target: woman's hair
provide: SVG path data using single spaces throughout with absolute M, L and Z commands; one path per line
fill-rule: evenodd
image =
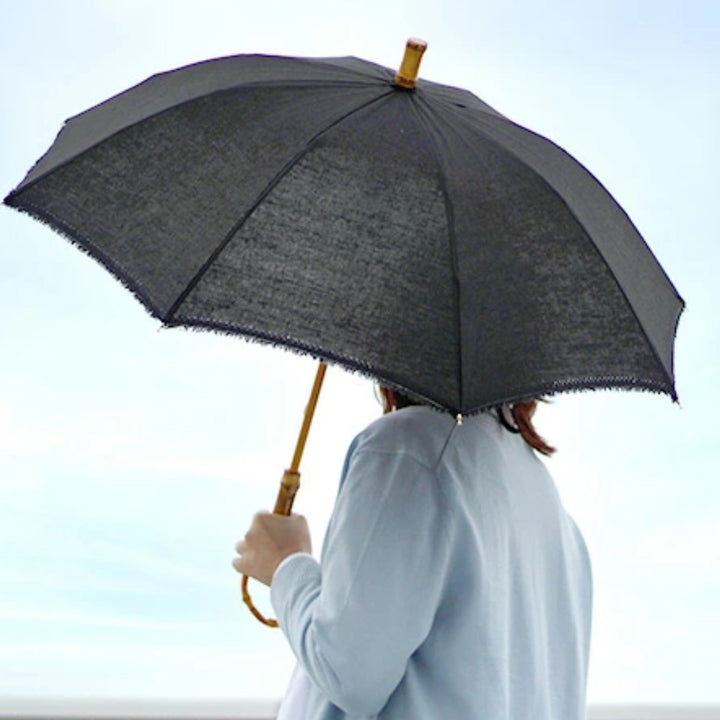
M 552 455 L 557 450 L 547 443 L 537 432 L 532 422 L 532 418 L 537 407 L 538 400 L 532 400 L 527 402 L 518 403 L 508 406 L 500 406 L 494 409 L 499 421 L 508 431 L 520 434 L 528 445 L 542 454 L 548 456 Z M 386 414 L 394 410 L 422 404 L 413 400 L 403 393 L 384 386 L 379 387 L 383 405 L 383 412 Z M 507 418 L 509 413 L 511 419 Z
M 512 432 L 521 434 L 526 443 L 542 454 L 548 456 L 552 455 L 556 450 L 553 446 L 549 445 L 537 432 L 532 422 L 532 417 L 537 407 L 538 400 L 532 400 L 527 402 L 519 403 L 509 406 L 509 408 L 501 407 L 496 408 L 497 415 L 502 425 L 507 429 Z M 513 422 L 511 424 L 506 415 L 506 409 L 510 413 Z

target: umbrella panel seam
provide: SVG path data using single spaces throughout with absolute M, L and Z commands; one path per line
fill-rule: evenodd
M 333 121 L 308 140 L 305 146 L 290 159 L 283 166 L 258 194 L 250 207 L 226 234 L 222 241 L 215 248 L 177 297 L 166 313 L 165 322 L 171 322 L 173 317 L 216 260 L 263 201 L 287 175 L 300 160 L 312 150 L 323 135 L 350 117 L 393 93 L 394 89 L 390 89 L 352 109 Z
M 301 81 L 283 81 L 279 80 L 272 83 L 259 81 L 245 83 L 237 88 L 229 87 L 220 88 L 196 97 L 189 98 L 169 107 L 158 110 L 120 128 L 116 129 L 59 163 L 53 165 L 39 175 L 28 182 L 24 180 L 4 198 L 3 203 L 9 205 L 14 198 L 22 195 L 25 190 L 29 189 L 50 175 L 115 137 L 147 121 L 151 120 L 195 102 L 200 98 L 207 99 L 219 94 L 226 93 L 237 89 L 277 87 L 281 88 L 291 86 L 309 88 L 307 89 L 340 87 L 365 88 L 378 87 L 394 89 L 391 82 L 385 83 L 377 80 L 364 82 L 350 81 L 319 81 L 310 83 Z M 58 133 L 56 140 L 60 137 L 63 131 L 69 124 L 105 103 L 101 104 L 69 118 Z M 30 176 L 52 148 L 54 144 L 36 161 L 26 175 Z M 125 93 L 119 95 L 104 102 L 110 102 Z
M 457 248 L 455 235 L 453 206 L 448 190 L 447 175 L 434 133 L 430 132 L 428 126 L 433 123 L 430 112 L 422 112 L 421 108 L 426 105 L 421 92 L 414 96 L 418 101 L 411 103 L 419 119 L 419 123 L 430 142 L 431 152 L 435 159 L 440 179 L 440 185 L 445 207 L 447 222 L 447 229 L 448 251 L 450 255 L 456 320 L 457 341 L 459 346 L 458 359 L 458 405 L 462 408 L 464 397 L 464 386 L 462 346 L 462 321 L 459 270 Z
M 673 356 L 671 355 L 671 365 L 670 372 L 667 371 L 655 345 L 650 339 L 643 324 L 640 320 L 635 307 L 604 254 L 592 239 L 584 224 L 563 196 L 545 176 L 533 166 L 529 165 L 522 157 L 488 133 L 482 132 L 486 140 L 504 153 L 511 155 L 522 165 L 528 168 L 561 203 L 582 230 L 588 244 L 601 260 L 613 282 L 621 294 L 634 319 L 635 323 L 657 363 L 668 381 L 670 386 L 674 388 L 673 377 Z M 649 247 L 626 212 L 600 180 L 586 167 L 553 141 L 507 118 L 496 118 L 488 113 L 489 123 L 508 123 L 520 131 L 551 145 L 559 152 L 580 168 L 623 215 L 625 219 L 650 254 L 653 260 L 668 281 L 680 301 L 680 314 L 684 307 L 684 303 Z M 679 314 L 675 324 L 677 330 Z M 673 388 L 673 399 L 677 398 Z

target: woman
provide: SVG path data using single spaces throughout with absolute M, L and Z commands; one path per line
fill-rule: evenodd
M 299 662 L 279 718 L 310 720 L 375 717 L 384 720 L 572 720 L 584 718 L 591 609 L 591 576 L 588 555 L 580 533 L 563 508 L 553 481 L 535 451 L 552 452 L 532 427 L 533 402 L 474 415 L 457 422 L 451 415 L 410 403 L 405 397 L 384 389 L 386 414 L 353 440 L 344 465 L 337 500 L 326 535 L 320 564 L 312 556 L 307 524 L 302 516 L 258 515 L 237 550 L 234 568 L 271 586 L 271 600 L 280 625 Z

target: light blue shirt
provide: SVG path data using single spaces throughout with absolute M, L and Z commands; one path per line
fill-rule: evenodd
M 326 535 L 320 564 L 307 554 L 292 555 L 275 571 L 270 592 L 274 611 L 299 663 L 284 709 L 286 716 L 291 702 L 297 720 L 338 720 L 342 718 L 396 720 L 577 720 L 584 718 L 591 611 L 591 572 L 586 548 L 578 529 L 564 509 L 546 467 L 520 437 L 504 429 L 492 412 L 470 416 L 460 426 L 451 416 L 427 408 L 413 407 L 385 416 L 368 427 L 351 444 L 343 470 L 337 501 Z

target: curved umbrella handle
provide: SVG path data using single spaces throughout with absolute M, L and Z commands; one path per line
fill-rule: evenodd
M 248 585 L 249 577 L 243 574 L 242 579 L 241 588 L 243 601 L 257 620 L 269 627 L 275 628 L 279 627 L 277 620 L 265 617 L 255 606 L 248 591 Z
M 290 516 L 295 497 L 300 485 L 300 476 L 299 467 L 312 420 L 327 366 L 325 362 L 319 362 L 313 386 L 296 446 L 291 467 L 284 472 L 273 513 L 281 515 Z M 276 620 L 266 618 L 255 606 L 247 590 L 249 577 L 243 574 L 241 586 L 243 600 L 253 615 L 261 622 L 270 627 L 279 627 Z

